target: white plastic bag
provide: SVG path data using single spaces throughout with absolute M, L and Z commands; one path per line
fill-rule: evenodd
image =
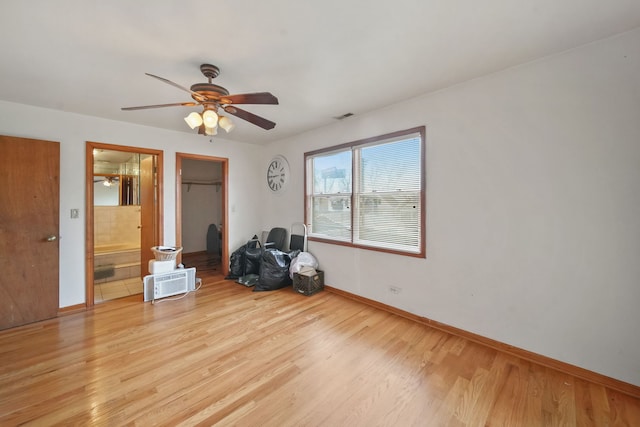
M 295 273 L 299 273 L 303 267 L 310 267 L 314 269 L 318 269 L 318 262 L 316 258 L 312 254 L 308 252 L 300 252 L 298 256 L 292 260 L 289 270 L 289 274 L 291 279 L 293 279 Z

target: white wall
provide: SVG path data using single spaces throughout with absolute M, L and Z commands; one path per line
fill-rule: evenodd
M 175 245 L 175 151 L 229 158 L 229 251 L 246 242 L 246 235 L 262 228 L 260 217 L 254 213 L 256 204 L 263 203 L 265 195 L 255 184 L 263 177 L 255 166 L 259 164 L 263 150 L 258 146 L 235 142 L 216 137 L 212 142 L 200 135 L 175 132 L 40 108 L 0 101 L 0 134 L 56 141 L 60 142 L 60 260 L 60 307 L 85 303 L 85 267 L 84 263 L 85 243 L 85 141 L 90 141 L 164 150 L 164 245 Z M 70 219 L 71 208 L 80 208 L 81 215 L 79 219 Z M 33 117 L 39 117 L 39 123 L 33 123 Z
M 261 165 L 264 171 L 271 154 L 284 154 L 292 165 L 292 185 L 284 195 L 268 196 L 264 227 L 303 219 L 303 152 L 421 125 L 427 125 L 427 259 L 419 259 L 311 242 L 309 248 L 318 258 L 329 285 L 352 293 L 633 384 L 640 385 L 640 342 L 637 328 L 640 324 L 640 181 L 640 30 L 635 31 L 469 82 L 366 114 L 360 114 L 333 125 L 271 145 Z M 400 295 L 389 293 L 389 285 L 402 287 Z

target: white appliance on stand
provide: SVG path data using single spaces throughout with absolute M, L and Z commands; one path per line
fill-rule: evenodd
M 182 251 L 182 247 L 158 246 L 151 247 L 151 249 L 155 256 L 155 260 L 149 260 L 149 271 L 151 274 L 144 277 L 143 281 L 144 293 L 144 301 L 154 301 L 158 299 L 180 294 L 184 294 L 196 290 L 196 281 L 201 281 L 195 277 L 196 272 L 196 268 L 176 268 L 176 257 Z
M 196 290 L 196 268 L 179 268 L 171 271 L 148 275 L 144 277 L 144 301 L 153 301 L 157 299 L 163 298 Z

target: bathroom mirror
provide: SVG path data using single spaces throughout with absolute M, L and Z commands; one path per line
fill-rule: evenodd
M 115 206 L 140 205 L 139 185 L 140 179 L 140 162 L 144 156 L 136 153 L 99 149 L 101 150 L 94 150 L 94 177 L 93 181 L 94 189 L 94 206 Z
M 94 174 L 94 206 L 118 206 L 139 205 L 139 180 L 138 176 L 130 175 L 116 175 Z
M 94 188 L 94 206 L 118 206 L 120 203 L 120 181 L 118 176 L 94 174 L 93 184 Z

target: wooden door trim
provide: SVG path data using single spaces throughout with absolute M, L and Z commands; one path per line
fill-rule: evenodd
M 221 163 L 222 171 L 222 182 L 221 186 L 222 196 L 222 206 L 221 210 L 223 230 L 222 235 L 222 254 L 221 258 L 222 268 L 222 272 L 225 276 L 229 274 L 228 249 L 228 198 L 228 167 L 229 159 L 220 157 L 202 155 L 176 152 L 176 215 L 176 246 L 182 246 L 182 177 L 181 172 L 183 159 L 201 160 Z
M 85 166 L 85 181 L 86 185 L 85 200 L 85 287 L 85 305 L 88 309 L 94 305 L 94 214 L 93 171 L 94 167 L 93 162 L 93 149 L 102 149 L 136 153 L 152 155 L 157 156 L 157 181 L 158 193 L 156 206 L 158 222 L 157 227 L 157 233 L 159 241 L 163 241 L 164 222 L 163 211 L 163 151 L 161 150 L 96 142 L 86 141 Z

